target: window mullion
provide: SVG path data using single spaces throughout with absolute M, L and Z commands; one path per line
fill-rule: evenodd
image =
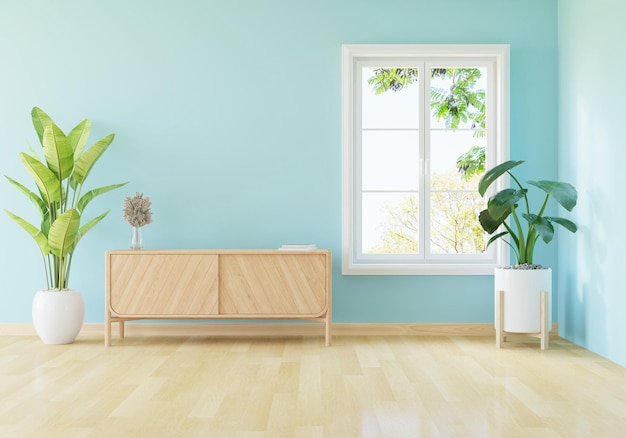
M 420 230 L 419 245 L 421 258 L 427 258 L 430 253 L 430 204 L 428 201 L 430 197 L 430 91 L 430 75 L 428 71 L 429 67 L 424 61 L 420 67 L 420 74 L 423 80 L 419 81 L 420 88 L 419 95 L 420 133 L 419 137 L 420 141 L 420 186 L 419 190 L 420 196 L 420 202 L 419 206 L 420 216 Z
M 362 217 L 363 213 L 362 200 L 363 196 L 362 183 L 362 152 L 361 148 L 362 140 L 362 100 L 360 91 L 362 84 L 362 70 L 359 65 L 359 63 L 355 63 L 353 88 L 354 103 L 353 112 L 354 116 L 353 120 L 354 126 L 353 137 L 354 135 L 353 162 L 353 169 L 354 175 L 353 184 L 354 188 L 353 193 L 353 201 L 355 208 L 355 213 L 353 219 L 353 237 L 354 241 L 353 256 L 356 257 L 362 253 Z

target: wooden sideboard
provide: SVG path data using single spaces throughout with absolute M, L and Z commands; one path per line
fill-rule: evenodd
M 331 342 L 331 280 L 332 266 L 330 250 L 297 251 L 263 250 L 118 250 L 105 253 L 105 346 L 111 346 L 111 323 L 119 323 L 120 337 L 124 338 L 124 321 L 143 319 L 299 319 L 323 322 L 325 326 L 325 343 L 328 347 Z

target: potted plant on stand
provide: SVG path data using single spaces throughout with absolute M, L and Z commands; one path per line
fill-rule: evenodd
M 88 204 L 97 196 L 122 186 L 127 183 L 110 185 L 83 192 L 85 181 L 94 165 L 114 139 L 114 134 L 108 135 L 86 149 L 86 145 L 92 124 L 88 119 L 81 121 L 67 136 L 42 109 L 35 107 L 30 114 L 42 148 L 43 160 L 31 148 L 30 153 L 21 152 L 19 156 L 22 163 L 35 182 L 38 194 L 8 176 L 5 177 L 36 206 L 41 218 L 41 226 L 37 227 L 6 209 L 7 214 L 35 240 L 42 254 L 47 288 L 36 293 L 32 306 L 33 322 L 37 333 L 45 344 L 63 344 L 72 343 L 82 327 L 84 314 L 84 302 L 80 292 L 68 288 L 71 264 L 76 247 L 83 236 L 107 215 L 107 211 L 82 224 L 82 217 Z
M 491 196 L 486 209 L 480 212 L 479 221 L 483 229 L 490 235 L 502 229 L 488 240 L 487 246 L 501 238 L 512 249 L 516 259 L 516 265 L 508 267 L 496 268 L 494 281 L 496 296 L 496 329 L 498 333 L 497 344 L 501 344 L 500 336 L 502 332 L 523 333 L 537 333 L 543 330 L 540 318 L 541 296 L 542 291 L 546 294 L 548 306 L 544 310 L 547 321 L 547 332 L 551 326 L 550 306 L 552 283 L 552 269 L 534 263 L 534 252 L 537 241 L 541 238 L 545 243 L 551 242 L 555 233 L 554 224 L 560 225 L 574 234 L 577 230 L 576 223 L 561 217 L 543 216 L 551 198 L 568 211 L 572 211 L 577 201 L 577 191 L 571 184 L 554 181 L 526 181 L 529 185 L 543 192 L 543 200 L 537 213 L 531 213 L 532 204 L 529 199 L 529 191 L 510 171 L 525 161 L 507 161 L 486 172 L 479 182 L 478 191 L 483 197 L 491 185 L 504 175 L 508 175 L 514 182 L 516 187 L 506 188 Z M 498 326 L 500 320 L 500 315 L 502 320 L 502 327 Z

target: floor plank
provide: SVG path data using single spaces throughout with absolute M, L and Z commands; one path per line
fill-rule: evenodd
M 145 437 L 457 437 L 621 437 L 626 435 L 626 369 L 562 339 L 552 337 L 549 351 L 540 351 L 537 339 L 516 339 L 497 350 L 491 337 L 439 336 L 334 336 L 332 347 L 324 347 L 318 337 L 260 338 L 213 338 L 206 336 L 128 337 L 105 349 L 101 336 L 81 335 L 73 345 L 46 346 L 33 336 L 0 336 L 0 436 L 23 437 Z

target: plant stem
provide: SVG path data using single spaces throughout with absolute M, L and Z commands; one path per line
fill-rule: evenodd
M 524 232 L 520 222 L 515 208 L 512 208 L 511 214 L 513 217 L 517 230 L 517 235 L 519 250 L 519 255 L 518 264 L 526 263 L 526 244 Z
M 540 218 L 543 214 L 547 205 L 549 198 L 549 194 L 546 194 L 544 201 L 540 210 L 538 214 L 538 215 Z
M 504 239 L 503 240 L 513 251 L 515 255 L 517 264 L 519 264 L 520 256 L 517 250 L 516 246 L 512 245 L 508 240 Z M 508 231 L 510 236 L 511 236 L 515 241 L 516 237 L 511 228 L 505 223 L 503 223 L 503 225 Z
M 68 256 L 67 266 L 65 278 L 65 283 L 64 287 L 67 287 L 68 283 L 69 285 L 70 269 L 72 264 L 73 250 Z
M 508 170 L 507 172 L 510 176 L 516 183 L 518 186 L 522 191 L 526 190 L 521 184 L 517 178 L 511 173 Z M 528 213 L 530 213 L 530 211 L 528 198 L 525 193 L 524 196 L 526 207 L 527 214 Z
M 44 256 L 43 258 L 44 270 L 46 274 L 46 283 L 47 289 L 50 289 L 50 285 L 49 262 L 49 258 Z M 48 259 L 48 263 L 46 263 L 46 259 Z

